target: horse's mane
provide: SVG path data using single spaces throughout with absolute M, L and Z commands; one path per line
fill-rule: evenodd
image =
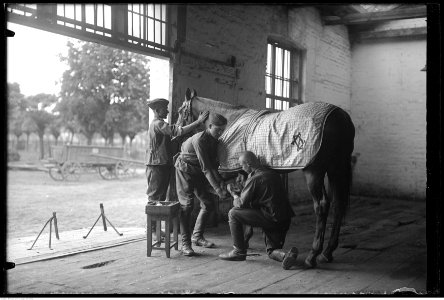
M 195 100 L 200 100 L 206 104 L 211 106 L 218 107 L 226 109 L 231 109 L 235 110 L 242 109 L 246 109 L 248 108 L 242 105 L 235 105 L 228 103 L 223 102 L 207 98 L 201 97 L 196 97 Z

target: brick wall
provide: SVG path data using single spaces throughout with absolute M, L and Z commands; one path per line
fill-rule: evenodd
M 173 86 L 173 112 L 177 111 L 177 107 L 182 103 L 187 88 L 194 88 L 202 96 L 234 104 L 241 104 L 251 108 L 265 109 L 265 77 L 267 42 L 268 37 L 282 39 L 305 50 L 305 101 L 323 101 L 335 104 L 349 111 L 350 101 L 350 53 L 347 28 L 343 26 L 323 26 L 318 11 L 313 7 L 287 9 L 287 7 L 276 5 L 187 5 L 186 40 L 181 47 L 184 52 L 192 53 L 194 57 L 182 55 L 176 57 L 174 65 Z M 290 197 L 293 201 L 310 199 L 302 173 L 298 170 L 289 176 Z M 237 59 L 234 68 L 221 64 L 211 64 L 211 61 L 227 62 L 233 56 Z
M 413 38 L 384 39 L 363 41 L 353 45 L 352 56 L 352 97 L 351 114 L 356 127 L 355 152 L 360 154 L 355 170 L 353 192 L 360 195 L 385 196 L 419 199 L 425 199 L 426 179 L 426 72 L 419 71 L 426 65 L 426 42 L 425 37 Z M 406 26 L 404 22 L 396 27 Z
M 350 106 L 350 87 L 351 58 L 350 47 L 347 28 L 343 26 L 323 26 L 318 11 L 313 8 L 308 7 L 306 8 L 293 9 L 289 11 L 289 34 L 291 38 L 299 44 L 306 50 L 305 91 L 305 97 L 304 102 L 322 101 L 337 105 L 349 112 Z

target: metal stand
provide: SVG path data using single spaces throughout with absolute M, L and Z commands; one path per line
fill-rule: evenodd
M 122 236 L 123 234 L 124 233 L 119 233 L 117 230 L 108 219 L 105 215 L 104 210 L 103 204 L 101 203 L 100 202 L 100 207 L 101 213 L 96 221 L 86 236 L 83 236 L 84 239 L 86 239 L 96 224 L 99 220 L 101 218 L 102 218 L 104 229 L 104 231 L 107 231 L 107 227 L 106 222 L 107 220 L 109 223 L 116 232 L 118 235 Z
M 55 230 L 56 238 L 59 239 L 58 228 L 57 223 L 56 212 L 53 212 L 53 216 L 47 221 L 38 235 L 36 239 L 32 245 L 28 250 L 31 250 L 40 236 L 47 224 L 50 223 L 50 227 L 49 244 L 49 249 L 53 250 L 52 249 L 51 246 L 52 228 L 52 222 L 54 219 L 54 226 Z

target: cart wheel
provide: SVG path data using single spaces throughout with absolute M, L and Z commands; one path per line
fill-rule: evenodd
M 115 172 L 117 178 L 120 179 L 129 178 L 134 176 L 135 174 L 135 169 L 132 163 L 120 161 L 116 163 Z
M 80 177 L 81 170 L 81 166 L 77 163 L 73 162 L 67 162 L 63 164 L 62 171 L 63 175 L 66 180 L 73 181 L 78 181 Z
M 56 181 L 63 181 L 65 179 L 64 176 L 64 175 L 60 167 L 50 167 L 49 170 L 49 174 L 52 179 Z
M 115 173 L 114 168 L 115 170 L 115 165 L 110 165 L 112 166 L 99 166 L 98 169 L 99 174 L 102 178 L 106 180 L 110 180 L 115 178 Z

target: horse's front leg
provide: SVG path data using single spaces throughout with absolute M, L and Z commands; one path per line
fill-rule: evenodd
M 312 268 L 317 265 L 316 261 L 316 257 L 322 252 L 327 219 L 330 205 L 330 202 L 327 197 L 325 192 L 323 180 L 324 180 L 325 172 L 316 171 L 310 170 L 304 170 L 304 172 L 309 190 L 312 196 L 314 204 L 314 211 L 316 215 L 316 228 L 312 248 L 305 261 L 306 266 Z

